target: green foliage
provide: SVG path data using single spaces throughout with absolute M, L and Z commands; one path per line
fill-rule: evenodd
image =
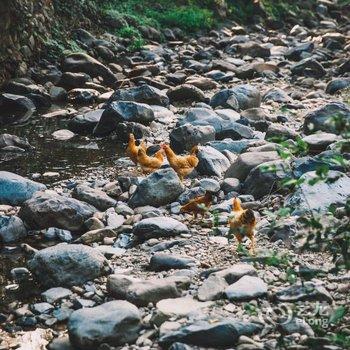
M 208 29 L 212 28 L 215 22 L 214 19 L 213 12 L 207 9 L 194 6 L 186 6 L 176 7 L 178 6 L 167 9 L 163 12 L 153 11 L 147 11 L 147 14 L 159 22 L 161 26 L 175 27 L 179 27 L 187 32 L 195 32 L 201 29 Z
M 124 38 L 130 39 L 130 43 L 127 48 L 131 51 L 136 51 L 141 49 L 145 44 L 145 42 L 141 35 L 140 31 L 136 28 L 132 26 L 125 26 L 120 29 L 117 34 L 121 37 Z

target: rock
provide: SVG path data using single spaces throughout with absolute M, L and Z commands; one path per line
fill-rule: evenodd
M 112 102 L 107 106 L 93 132 L 96 136 L 104 136 L 110 133 L 116 129 L 119 123 L 126 122 L 133 122 L 145 124 L 149 124 L 155 119 L 153 109 L 149 106 L 143 103 L 139 103 L 126 101 L 121 101 L 119 102 Z
M 312 337 L 314 336 L 314 332 L 310 325 L 304 320 L 300 318 L 293 317 L 293 319 L 288 322 L 283 322 L 278 325 L 278 330 L 283 334 L 291 334 L 295 333 L 304 334 L 308 336 L 308 337 Z
M 19 175 L 10 172 L 4 171 L 0 171 L 0 203 L 3 204 L 16 205 L 20 205 L 24 202 L 29 199 L 33 196 L 35 192 L 45 190 L 46 186 L 45 185 L 25 178 Z
M 275 117 L 269 115 L 265 110 L 259 107 L 260 108 L 251 108 L 241 112 L 241 117 L 243 121 L 247 120 L 247 122 L 257 130 L 262 131 L 266 131 L 270 122 L 275 120 L 278 118 L 273 118 Z
M 100 94 L 96 89 L 88 88 L 77 88 L 69 91 L 68 96 L 68 101 L 72 103 L 83 104 L 83 105 L 92 104 L 97 101 L 97 99 Z
M 339 91 L 347 88 L 350 87 L 350 78 L 338 78 L 340 79 L 335 79 L 331 81 L 327 84 L 326 91 L 326 93 L 331 94 L 333 95 Z
M 56 194 L 41 192 L 39 192 L 30 199 L 25 202 L 20 210 L 19 215 L 31 228 L 38 229 L 42 229 L 51 227 L 55 227 L 73 231 L 78 231 L 82 229 L 85 221 L 93 215 L 97 210 L 93 207 L 76 199 L 65 197 Z
M 51 134 L 54 139 L 61 141 L 66 141 L 74 137 L 75 135 L 72 131 L 65 129 L 61 129 L 56 131 Z
M 152 280 L 147 280 L 133 283 L 128 287 L 126 295 L 126 299 L 136 305 L 141 306 L 146 306 L 150 303 L 156 303 L 161 300 L 168 298 L 175 298 L 180 297 L 181 293 L 178 288 L 175 281 L 171 281 L 167 279 L 150 279 Z
M 330 170 L 327 176 L 328 179 L 333 180 L 330 182 L 320 181 L 313 185 L 308 183 L 309 181 L 318 177 L 314 171 L 305 173 L 301 178 L 305 180 L 290 197 L 287 202 L 287 205 L 294 208 L 293 214 L 298 215 L 307 212 L 312 211 L 320 213 L 325 213 L 331 204 L 338 205 L 344 205 L 350 195 L 350 178 L 344 174 L 338 171 Z
M 228 286 L 228 284 L 224 278 L 213 274 L 207 278 L 199 288 L 198 291 L 198 299 L 201 301 L 209 301 L 219 299 L 222 297 L 223 293 Z
M 100 345 L 105 343 L 111 346 L 116 346 L 133 343 L 137 339 L 141 325 L 141 318 L 139 310 L 133 305 L 126 301 L 117 300 L 108 302 L 92 308 L 86 308 L 73 312 L 68 321 L 68 332 L 71 343 L 76 347 L 81 349 L 92 350 L 97 349 Z
M 76 186 L 72 194 L 73 198 L 75 198 L 83 202 L 90 204 L 100 210 L 104 211 L 116 205 L 117 201 L 110 197 L 105 192 L 101 190 L 96 188 L 92 188 L 83 184 Z
M 97 229 L 89 231 L 80 236 L 76 241 L 85 244 L 90 244 L 95 242 L 99 242 L 103 241 L 104 238 L 109 237 L 116 237 L 118 233 L 110 228 L 99 228 L 101 229 Z
M 250 171 L 257 166 L 263 163 L 270 161 L 277 160 L 279 157 L 276 151 L 271 151 L 269 152 L 247 152 L 240 155 L 235 162 L 230 165 L 225 174 L 225 178 L 236 178 L 240 180 L 240 181 L 244 181 L 247 177 Z
M 205 321 L 198 321 L 195 323 L 188 326 L 183 326 L 179 329 L 168 333 L 162 336 L 159 340 L 160 346 L 167 348 L 172 344 L 178 342 L 209 348 L 226 348 L 236 346 L 239 336 L 244 335 L 251 335 L 261 330 L 262 326 L 252 323 L 242 322 L 232 319 L 223 319 L 214 323 L 210 323 Z
M 223 89 L 218 92 L 212 97 L 210 101 L 210 105 L 214 108 L 220 107 L 227 108 L 231 108 L 234 110 L 239 110 L 239 104 L 237 99 L 232 89 Z
M 68 242 L 72 241 L 73 238 L 70 232 L 71 231 L 61 229 L 54 227 L 49 227 L 44 235 L 46 239 L 53 240 L 58 239 L 64 242 Z
M 217 276 L 225 279 L 227 283 L 231 285 L 240 279 L 244 276 L 257 276 L 257 272 L 255 268 L 251 265 L 243 263 L 237 263 L 239 264 L 234 264 L 232 267 L 224 269 L 214 273 Z
M 269 90 L 264 94 L 263 99 L 264 102 L 271 101 L 279 103 L 292 103 L 293 101 L 288 95 L 288 94 L 281 89 L 275 88 L 273 88 Z
M 198 155 L 199 162 L 197 167 L 197 171 L 202 175 L 206 175 L 221 176 L 227 170 L 230 165 L 229 160 L 220 152 L 213 148 L 209 146 L 200 147 Z
M 215 140 L 215 130 L 213 126 L 207 125 L 193 125 L 188 123 L 173 129 L 169 135 L 170 141 L 170 146 L 175 152 L 180 153 L 191 150 L 193 146 L 198 145 L 203 145 L 208 142 Z
M 58 103 L 64 102 L 67 100 L 68 96 L 67 92 L 64 88 L 55 86 L 54 86 L 50 88 L 50 96 L 52 101 Z
M 314 43 L 312 42 L 305 42 L 307 43 L 303 43 L 291 48 L 290 47 L 286 53 L 285 52 L 285 57 L 290 60 L 296 61 L 300 61 L 305 53 L 311 53 L 314 49 Z
M 330 132 L 331 133 L 339 134 L 341 131 L 336 129 L 334 124 L 331 122 L 331 118 L 337 116 L 341 116 L 345 118 L 345 120 L 350 120 L 350 109 L 347 104 L 339 102 L 331 102 L 309 113 L 305 116 L 303 129 L 304 128 L 304 133 L 309 134 L 314 133 L 318 131 Z
M 85 53 L 79 52 L 81 53 L 73 53 L 69 55 L 65 58 L 63 62 L 62 67 L 65 72 L 70 72 L 85 73 L 93 77 L 101 76 L 104 80 L 106 84 L 112 85 L 116 82 L 116 78 L 110 69 L 103 65 L 102 63 L 90 56 Z
M 134 87 L 126 89 L 117 89 L 110 99 L 110 102 L 119 101 L 130 101 L 148 104 L 151 105 L 158 105 L 167 107 L 169 104 L 169 99 L 164 92 L 154 87 L 145 84 L 138 87 Z
M 318 78 L 322 78 L 327 72 L 323 66 L 316 60 L 314 58 L 310 57 L 311 58 L 306 58 L 299 62 L 291 66 L 291 73 L 294 75 L 299 75 L 309 77 Z
M 204 90 L 209 90 L 217 88 L 218 84 L 213 80 L 209 78 L 205 77 L 201 77 L 193 76 L 195 77 L 190 77 L 187 79 L 186 80 L 186 84 L 189 84 L 194 86 L 200 89 L 201 90 L 206 91 Z
M 201 102 L 205 102 L 205 96 L 203 92 L 197 87 L 193 85 L 186 83 L 187 84 L 179 85 L 168 90 L 167 95 L 169 98 L 171 103 L 180 101 L 182 102 L 187 100 L 192 101 Z
M 275 296 L 278 301 L 285 302 L 295 302 L 308 300 L 315 301 L 325 301 L 329 303 L 333 302 L 332 298 L 328 291 L 322 286 L 309 281 L 304 283 L 304 285 L 296 284 L 276 292 Z
M 107 261 L 102 254 L 90 247 L 79 244 L 75 245 L 63 243 L 47 248 L 36 252 L 33 257 L 28 263 L 29 268 L 43 286 L 48 287 L 70 287 L 74 285 L 79 285 L 110 272 L 110 268 Z
M 5 148 L 12 147 L 16 147 L 22 150 L 30 150 L 34 148 L 34 147 L 30 145 L 27 139 L 18 137 L 19 136 L 8 134 L 0 134 L 0 150 L 2 150 Z
M 200 313 L 202 310 L 211 305 L 211 302 L 201 302 L 197 301 L 190 297 L 181 297 L 183 298 L 166 299 L 160 300 L 156 305 L 156 313 L 153 318 L 153 322 L 158 326 L 170 319 L 176 319 L 186 317 Z
M 41 294 L 42 297 L 44 301 L 45 301 L 48 303 L 53 304 L 60 300 L 64 299 L 72 295 L 72 293 L 69 289 L 61 287 L 53 287 L 55 288 L 51 288 L 42 293 Z
M 22 221 L 19 217 L 15 216 L 8 216 L 0 215 L 0 238 L 2 243 L 12 243 L 18 241 L 23 238 L 27 236 L 27 231 Z
M 270 124 L 266 132 L 265 137 L 266 140 L 280 139 L 285 140 L 291 139 L 295 139 L 298 135 L 296 131 L 284 125 L 278 124 Z
M 220 189 L 220 185 L 218 181 L 214 179 L 208 178 L 204 178 L 199 181 L 199 186 L 205 190 L 213 193 L 217 193 Z
M 135 225 L 133 229 L 133 233 L 136 237 L 142 241 L 147 240 L 151 238 L 168 237 L 184 234 L 188 234 L 189 230 L 186 225 L 182 223 L 175 219 L 168 217 L 156 217 L 152 218 L 147 218 L 142 220 Z
M 288 176 L 285 171 L 285 165 L 284 161 L 280 160 L 276 160 L 263 163 L 253 168 L 249 173 L 242 187 L 244 193 L 253 195 L 255 199 L 260 199 L 266 195 L 275 191 L 279 189 L 279 185 L 280 181 Z M 265 171 L 266 168 L 273 168 L 277 171 Z
M 177 255 L 161 253 L 157 253 L 152 256 L 152 257 L 150 261 L 150 269 L 154 270 L 155 271 L 161 271 L 173 269 L 186 269 L 194 267 L 196 265 L 196 261 L 194 259 Z
M 267 292 L 267 284 L 263 280 L 258 277 L 245 275 L 246 276 L 241 277 L 238 281 L 227 287 L 225 291 L 225 294 L 228 299 L 232 301 L 250 300 L 265 295 Z
M 141 280 L 133 278 L 129 276 L 115 274 L 117 275 L 109 275 L 107 282 L 107 289 L 109 294 L 115 298 L 121 299 L 125 299 L 139 306 L 146 306 L 150 303 L 155 303 L 165 298 L 174 298 L 179 297 L 181 293 L 177 287 L 177 281 L 169 278 L 165 279 L 157 279 Z
M 213 141 L 208 143 L 207 145 L 212 147 L 216 149 L 221 152 L 226 151 L 230 151 L 230 152 L 239 154 L 245 151 L 250 147 L 252 147 L 255 145 L 265 143 L 265 141 L 251 140 L 243 140 L 245 139 L 240 140 L 224 139 L 225 140 L 217 141 Z
M 60 85 L 69 89 L 75 88 L 79 88 L 84 87 L 87 82 L 92 80 L 91 79 L 91 78 L 88 74 L 82 73 L 65 72 L 62 75 L 59 83 Z
M 91 134 L 96 126 L 100 120 L 103 112 L 104 112 L 104 109 L 99 109 L 91 111 L 90 111 L 82 115 L 78 115 L 68 121 L 68 128 L 75 133 L 80 134 Z
M 139 207 L 147 205 L 152 205 L 156 207 L 168 204 L 175 201 L 184 190 L 184 186 L 175 172 L 172 168 L 164 168 L 156 171 L 147 177 L 138 185 L 136 190 L 131 197 L 128 204 L 131 208 Z
M 0 126 L 7 124 L 22 123 L 28 120 L 32 115 L 36 109 L 36 108 L 32 101 L 28 98 L 24 96 L 11 94 L 7 93 L 2 93 L 4 94 L 0 94 Z
M 127 295 L 127 292 L 129 288 L 132 284 L 141 281 L 138 279 L 134 278 L 127 275 L 117 274 L 112 274 L 114 275 L 109 275 L 107 281 L 107 286 L 108 294 L 117 299 L 125 299 Z
M 251 108 L 256 108 L 260 107 L 261 101 L 261 96 L 259 90 L 255 87 L 251 85 L 245 84 L 247 85 L 238 85 L 231 89 L 238 102 L 240 110 L 245 110 Z
M 307 143 L 310 152 L 315 153 L 319 153 L 325 151 L 329 145 L 330 145 L 338 140 L 339 140 L 339 136 L 336 135 L 332 133 L 326 133 L 320 132 L 318 133 L 312 134 L 304 137 L 302 140 Z
M 225 194 L 229 193 L 230 192 L 238 192 L 241 186 L 240 181 L 236 178 L 226 178 L 222 181 L 221 186 L 221 188 Z
M 51 312 L 54 308 L 53 305 L 50 304 L 46 302 L 42 302 L 40 303 L 36 303 L 32 305 L 31 306 L 32 311 L 36 314 L 47 314 Z
M 243 44 L 239 44 L 238 47 L 238 51 L 239 51 L 241 55 L 248 55 L 255 58 L 255 57 L 259 57 L 263 58 L 268 57 L 271 55 L 270 49 L 258 43 L 251 41 L 248 42 Z
M 240 117 L 238 113 L 231 113 L 230 115 L 222 113 L 219 114 L 209 109 L 205 108 L 191 108 L 186 112 L 185 117 L 178 121 L 180 125 L 190 124 L 196 126 L 206 126 L 211 125 L 215 130 L 217 139 L 221 139 L 227 137 L 236 139 L 247 138 L 254 138 L 254 132 L 248 127 L 237 122 Z

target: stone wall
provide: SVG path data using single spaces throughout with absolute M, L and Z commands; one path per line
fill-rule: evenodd
M 50 36 L 50 30 L 53 19 L 53 11 L 52 0 L 1 0 L 0 13 L 0 85 L 7 77 L 21 75 L 26 71 L 28 66 L 38 55 L 43 42 L 46 38 Z

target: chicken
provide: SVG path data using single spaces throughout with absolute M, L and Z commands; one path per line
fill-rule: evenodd
M 199 161 L 197 157 L 198 151 L 199 151 L 198 146 L 194 146 L 191 151 L 190 155 L 184 156 L 180 156 L 176 155 L 169 145 L 163 143 L 162 147 L 164 150 L 167 158 L 171 167 L 173 168 L 180 178 L 181 181 L 195 169 Z
M 240 244 L 241 244 L 243 237 L 246 236 L 251 240 L 250 250 L 254 255 L 255 251 L 255 236 L 254 231 L 256 224 L 256 219 L 253 210 L 249 209 L 242 209 L 241 202 L 239 198 L 234 198 L 233 201 L 232 211 L 233 217 L 229 220 L 230 230 L 230 234 L 234 234 Z
M 153 157 L 152 156 L 148 156 L 146 152 L 146 149 L 142 148 L 139 148 L 138 153 L 137 161 L 141 167 L 142 170 L 144 174 L 149 174 L 155 171 L 161 167 L 163 163 L 164 159 L 164 156 L 163 149 L 161 149 L 155 153 Z
M 126 154 L 128 155 L 135 165 L 137 165 L 138 161 L 137 162 L 138 154 L 138 150 L 141 148 L 145 150 L 146 150 L 146 145 L 144 141 L 143 140 L 139 146 L 136 145 L 135 137 L 131 132 L 129 135 L 128 147 L 127 145 Z
M 210 207 L 212 203 L 212 193 L 208 191 L 206 191 L 205 195 L 195 198 L 191 200 L 186 204 L 181 207 L 179 211 L 187 213 L 192 213 L 195 219 L 198 216 L 196 215 L 201 214 L 203 219 L 206 212 L 207 212 Z

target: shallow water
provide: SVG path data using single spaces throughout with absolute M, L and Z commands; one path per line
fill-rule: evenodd
M 102 166 L 113 166 L 115 162 L 123 153 L 123 145 L 116 140 L 109 138 L 99 139 L 82 136 L 77 136 L 67 141 L 61 141 L 53 139 L 51 135 L 54 131 L 67 128 L 68 119 L 57 118 L 46 118 L 36 115 L 31 118 L 27 124 L 7 126 L 1 129 L 0 133 L 8 133 L 27 138 L 30 144 L 35 147 L 35 150 L 22 153 L 18 153 L 0 152 L 0 170 L 7 170 L 29 178 L 34 173 L 56 172 L 60 173 L 59 179 L 62 180 L 79 175 L 82 170 L 87 170 Z M 48 178 L 40 178 L 37 181 L 46 182 L 51 182 Z

